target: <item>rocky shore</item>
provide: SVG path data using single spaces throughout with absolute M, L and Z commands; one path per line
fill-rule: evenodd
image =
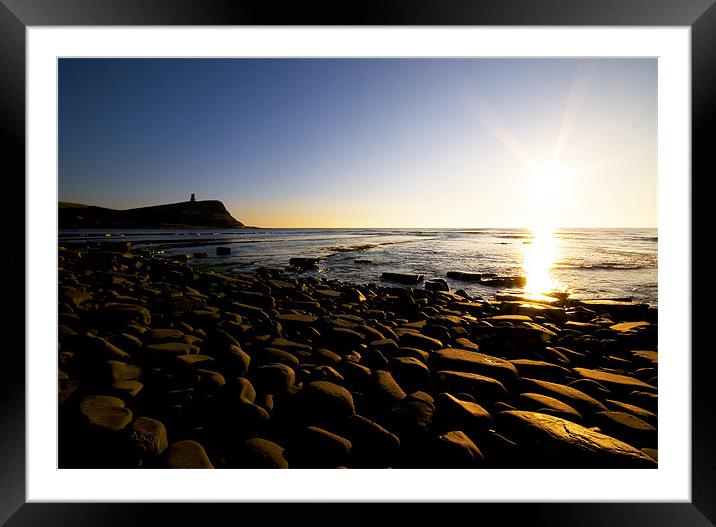
M 432 280 L 407 288 L 373 284 L 364 286 L 310 277 L 285 269 L 264 269 L 252 274 L 199 271 L 186 262 L 148 257 L 119 242 L 94 246 L 68 244 L 59 248 L 59 467 L 146 468 L 436 468 L 657 467 L 657 312 L 649 306 L 617 301 L 576 301 L 562 296 L 537 302 L 506 293 L 489 299 L 445 291 L 442 282 Z

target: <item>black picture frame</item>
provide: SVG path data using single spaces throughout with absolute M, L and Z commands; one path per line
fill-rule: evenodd
M 716 262 L 707 247 L 710 222 L 704 201 L 714 195 L 716 184 L 709 171 L 716 104 L 716 0 L 456 0 L 386 1 L 285 3 L 214 0 L 0 0 L 0 126 L 2 130 L 4 203 L 0 209 L 5 241 L 0 257 L 5 297 L 1 304 L 4 335 L 0 347 L 0 524 L 11 526 L 210 524 L 221 515 L 233 521 L 247 521 L 258 513 L 272 522 L 304 518 L 313 521 L 367 522 L 376 517 L 371 504 L 352 505 L 350 513 L 327 511 L 322 504 L 296 504 L 279 508 L 248 504 L 131 504 L 25 503 L 25 375 L 24 334 L 17 329 L 25 326 L 25 283 L 33 278 L 25 272 L 25 33 L 27 26 L 135 25 L 418 25 L 687 26 L 691 28 L 692 120 L 692 277 L 707 281 Z M 692 376 L 692 501 L 688 503 L 643 503 L 639 504 L 569 503 L 450 505 L 450 517 L 484 521 L 489 518 L 502 523 L 526 525 L 716 525 L 716 454 L 716 420 L 712 411 L 713 351 L 707 342 L 710 308 L 697 306 L 706 294 L 692 291 L 692 325 L 692 350 L 683 350 L 685 358 L 691 352 Z M 430 518 L 421 504 L 401 509 L 402 521 Z

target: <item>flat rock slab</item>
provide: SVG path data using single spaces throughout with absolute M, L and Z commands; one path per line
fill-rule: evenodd
M 525 385 L 539 392 L 543 392 L 560 400 L 567 402 L 581 412 L 593 413 L 599 411 L 606 411 L 607 409 L 601 402 L 583 392 L 572 387 L 556 383 L 534 379 L 522 378 Z
M 629 333 L 633 333 L 644 328 L 651 326 L 650 322 L 642 321 L 635 322 L 626 322 L 613 325 L 608 328 L 612 330 L 620 332 Z
M 643 446 L 654 446 L 656 443 L 656 428 L 643 420 L 629 413 L 618 411 L 608 411 L 606 412 L 599 412 L 594 415 L 594 421 L 601 430 L 606 433 Z
M 165 453 L 165 462 L 167 468 L 178 469 L 201 469 L 214 468 L 203 446 L 198 442 L 191 440 L 184 440 L 173 443 L 169 446 Z
M 646 389 L 656 391 L 656 387 L 635 378 L 624 375 L 584 368 L 573 368 L 573 371 L 582 377 L 599 382 L 607 386 L 616 386 L 624 388 L 633 388 Z
M 198 348 L 184 342 L 170 342 L 166 343 L 151 344 L 144 347 L 145 350 L 150 352 L 157 356 L 187 355 L 195 351 L 198 351 Z
M 169 328 L 164 329 L 150 329 L 145 335 L 146 340 L 155 342 L 156 341 L 164 341 L 168 340 L 173 341 L 180 341 L 184 337 L 184 333 L 180 330 Z
M 116 397 L 108 396 L 93 395 L 85 397 L 81 402 L 79 406 L 80 412 L 90 426 L 110 432 L 118 432 L 126 428 L 132 420 L 132 413 L 130 409 L 125 408 L 125 402 Z
M 440 340 L 429 337 L 416 332 L 404 332 L 399 337 L 401 346 L 410 347 L 431 351 L 444 348 L 443 344 Z
M 480 282 L 483 276 L 488 276 L 482 273 L 471 272 L 451 271 L 447 271 L 447 277 L 453 279 L 470 282 Z
M 506 395 L 507 391 L 502 383 L 493 378 L 474 373 L 460 372 L 444 370 L 436 372 L 435 376 L 439 383 L 449 392 L 458 393 L 463 391 L 476 397 L 478 401 L 482 398 L 494 399 Z
M 608 399 L 604 401 L 610 405 L 618 411 L 625 411 L 630 413 L 638 417 L 643 420 L 650 421 L 657 419 L 657 415 L 650 411 L 642 408 L 638 406 L 618 401 L 616 400 Z
M 424 280 L 424 275 L 420 274 L 410 274 L 390 272 L 382 272 L 381 278 L 385 280 L 392 281 L 405 284 L 413 284 L 421 282 Z
M 513 322 L 517 323 L 528 322 L 533 322 L 533 320 L 530 316 L 524 315 L 512 314 L 514 315 L 499 315 L 490 317 L 490 320 L 496 322 Z
M 549 465 L 573 468 L 656 468 L 657 465 L 651 457 L 627 443 L 561 418 L 537 412 L 519 411 L 506 411 L 502 413 L 520 444 L 529 444 L 536 450 L 550 460 Z
M 643 362 L 648 363 L 655 365 L 659 364 L 658 363 L 658 352 L 654 351 L 644 350 L 632 350 L 630 353 L 637 359 Z
M 579 412 L 569 405 L 555 398 L 541 394 L 533 393 L 521 393 L 520 397 L 530 409 L 541 410 L 539 409 L 545 408 L 561 414 L 564 418 L 580 421 L 582 420 L 582 416 Z
M 520 376 L 534 378 L 561 379 L 571 374 L 570 370 L 564 367 L 549 362 L 529 359 L 517 359 L 509 361 L 517 370 Z
M 514 365 L 506 360 L 474 351 L 449 348 L 433 351 L 430 357 L 429 362 L 432 369 L 437 370 L 446 370 L 476 373 L 488 376 L 496 379 L 504 383 L 508 383 L 516 380 L 518 376 L 518 372 Z

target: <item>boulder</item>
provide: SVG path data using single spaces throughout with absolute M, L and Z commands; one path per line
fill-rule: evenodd
M 429 337 L 417 332 L 404 332 L 399 337 L 401 346 L 415 348 L 430 351 L 444 348 L 443 344 L 440 340 Z
M 572 421 L 581 422 L 583 416 L 569 405 L 553 397 L 535 393 L 520 393 L 520 406 L 525 405 L 526 409 L 531 410 L 539 411 L 556 415 Z
M 609 387 L 615 387 L 619 389 L 639 389 L 643 390 L 656 391 L 657 387 L 629 376 L 602 371 L 584 368 L 573 368 L 573 371 L 584 378 L 593 380 L 603 384 Z
M 425 282 L 424 286 L 426 290 L 433 291 L 449 291 L 449 286 L 446 280 L 439 278 L 435 278 L 437 279 L 432 279 Z
M 356 414 L 351 420 L 350 432 L 352 445 L 352 457 L 356 468 L 382 468 L 394 466 L 396 462 L 400 447 L 400 439 L 395 435 L 374 421 Z
M 319 258 L 311 257 L 293 257 L 289 259 L 289 265 L 298 269 L 307 270 L 314 270 L 318 268 Z
M 469 468 L 478 466 L 485 461 L 483 454 L 470 438 L 463 431 L 451 431 L 437 437 L 431 446 L 433 447 L 425 453 L 428 458 L 428 466 L 435 466 L 441 468 Z
M 146 460 L 150 460 L 160 456 L 168 446 L 167 433 L 163 423 L 157 420 L 146 417 L 139 417 L 134 421 L 129 429 L 129 440 L 133 450 L 138 454 L 140 462 L 140 467 Z
M 204 447 L 198 442 L 191 440 L 183 440 L 171 444 L 165 452 L 165 464 L 166 468 L 177 469 L 214 468 L 206 453 Z
M 424 281 L 424 275 L 420 274 L 394 273 L 396 272 L 382 272 L 381 279 L 396 282 L 404 284 L 415 284 Z
M 507 411 L 501 413 L 505 425 L 517 439 L 518 443 L 532 452 L 534 466 L 543 467 L 584 468 L 657 468 L 654 460 L 636 448 L 622 441 L 567 420 L 543 413 L 523 411 Z
M 433 370 L 446 370 L 475 373 L 491 377 L 498 380 L 504 384 L 510 384 L 517 380 L 518 376 L 517 370 L 509 361 L 473 351 L 449 348 L 434 351 L 430 356 L 429 363 Z
M 376 370 L 371 377 L 372 379 L 372 391 L 376 399 L 386 404 L 391 405 L 402 401 L 406 396 L 405 392 L 395 380 L 389 371 L 381 370 Z
M 343 421 L 351 417 L 355 414 L 355 405 L 351 393 L 344 388 L 336 384 L 325 381 L 315 381 L 304 386 L 301 393 L 302 403 L 301 407 L 303 416 L 313 423 L 330 423 Z
M 247 440 L 243 443 L 240 455 L 240 468 L 277 468 L 281 469 L 290 468 L 284 456 L 285 449 L 278 444 L 269 440 L 261 438 L 252 438 Z
M 333 468 L 349 464 L 352 443 L 346 438 L 315 426 L 309 426 L 298 431 L 294 436 L 290 438 L 288 448 L 285 456 L 291 466 L 297 468 Z
M 570 405 L 583 415 L 590 415 L 599 411 L 607 411 L 606 407 L 599 401 L 583 392 L 572 387 L 556 383 L 534 379 L 522 378 L 523 384 L 530 391 L 535 391 L 555 398 Z
M 502 383 L 493 378 L 473 373 L 443 370 L 436 373 L 435 377 L 442 387 L 444 391 L 455 393 L 464 391 L 474 396 L 478 401 L 487 400 L 495 400 L 506 395 L 507 391 Z
M 96 429 L 108 432 L 118 432 L 126 428 L 132 420 L 132 414 L 131 410 L 125 407 L 125 403 L 121 399 L 111 396 L 91 395 L 83 398 L 79 405 L 80 413 L 89 426 Z
M 465 430 L 469 432 L 476 430 L 484 430 L 488 428 L 492 425 L 492 418 L 489 412 L 480 405 L 470 401 L 460 399 L 446 392 L 443 392 L 438 395 L 437 402 L 437 412 L 441 422 L 444 426 L 451 430 Z

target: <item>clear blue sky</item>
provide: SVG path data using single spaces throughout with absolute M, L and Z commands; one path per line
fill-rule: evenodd
M 655 59 L 190 59 L 61 59 L 59 67 L 59 200 L 123 208 L 187 200 L 192 192 L 200 199 L 221 199 L 236 218 L 247 224 L 270 227 L 352 226 L 379 227 L 529 227 L 548 219 L 557 226 L 656 226 L 657 147 L 656 124 L 657 64 Z

